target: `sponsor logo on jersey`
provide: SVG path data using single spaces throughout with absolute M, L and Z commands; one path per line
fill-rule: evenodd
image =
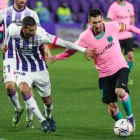
M 114 43 L 112 42 L 102 50 L 99 55 L 101 55 L 114 45 Z
M 129 8 L 127 11 L 130 12 Z
M 109 36 L 108 38 L 107 36 L 108 42 L 112 42 L 113 40 L 112 36 Z
M 34 50 L 30 48 L 26 47 L 20 49 L 20 53 L 24 55 L 32 55 L 34 52 Z

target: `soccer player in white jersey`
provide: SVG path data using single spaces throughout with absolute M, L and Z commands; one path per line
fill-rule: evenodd
M 88 57 L 94 57 L 94 54 L 93 49 L 88 49 L 78 46 L 78 45 L 71 42 L 62 40 L 48 33 L 42 28 L 37 26 L 35 20 L 30 16 L 26 16 L 22 21 L 22 26 L 20 26 L 20 24 L 13 23 L 7 28 L 6 35 L 4 43 L 3 50 L 5 53 L 8 49 L 8 46 L 9 38 L 11 38 L 15 41 L 16 47 L 17 61 L 17 65 L 16 70 L 18 70 L 17 75 L 17 79 L 16 83 L 22 95 L 22 97 L 25 103 L 31 110 L 36 117 L 37 117 L 41 124 L 44 132 L 50 131 L 56 131 L 56 123 L 54 120 L 52 115 L 51 115 L 53 107 L 53 103 L 50 95 L 51 93 L 51 88 L 49 75 L 45 61 L 43 58 L 43 51 L 45 50 L 41 50 L 42 43 L 43 44 L 54 44 L 68 48 L 78 50 L 84 53 L 85 53 L 86 58 L 89 59 Z M 41 97 L 44 104 L 45 112 L 44 111 L 45 117 L 45 118 L 42 116 L 34 99 L 31 95 L 30 92 L 30 88 L 33 84 L 34 85 L 38 91 Z
M 135 124 L 134 115 L 132 114 L 131 103 L 129 93 L 129 91 L 127 87 L 128 78 L 130 70 L 121 51 L 121 48 L 119 43 L 118 36 L 119 32 L 127 31 L 136 33 L 140 35 L 140 29 L 137 28 L 128 24 L 121 23 L 116 21 L 103 23 L 103 21 L 102 12 L 98 9 L 91 9 L 89 12 L 88 16 L 89 16 L 88 22 L 91 26 L 85 31 L 81 34 L 77 42 L 76 43 L 82 47 L 91 49 L 96 48 L 96 51 L 100 53 L 97 55 L 97 59 L 94 59 L 95 66 L 99 73 L 99 85 L 102 95 L 102 101 L 104 104 L 105 102 L 108 107 L 109 112 L 112 118 L 116 121 L 123 118 L 121 113 L 118 107 L 117 100 L 117 96 L 118 96 L 120 100 L 126 114 L 127 119 L 132 123 L 133 127 L 133 133 L 135 130 Z M 52 63 L 58 60 L 62 60 L 67 58 L 77 52 L 73 50 L 68 49 L 62 53 L 55 56 L 48 57 L 46 60 L 48 61 L 53 60 L 49 63 Z
M 11 37 L 8 45 L 9 47 L 9 49 L 6 54 L 5 52 L 3 55 L 3 82 L 5 83 L 6 87 L 7 94 L 9 98 L 10 102 L 11 101 L 15 108 L 15 114 L 12 123 L 13 121 L 13 126 L 17 126 L 19 122 L 21 114 L 22 114 L 23 110 L 23 109 L 20 105 L 18 98 L 18 94 L 16 90 L 15 89 L 15 76 L 14 72 L 16 68 L 16 56 L 15 49 L 16 45 L 14 40 Z M 14 5 L 0 11 L 0 25 L 4 24 L 4 31 L 5 31 L 10 24 L 13 21 L 17 21 L 21 20 L 25 17 L 28 16 L 32 16 L 36 21 L 38 26 L 40 26 L 39 19 L 35 11 L 32 10 L 26 7 L 25 5 L 27 1 L 28 0 L 15 0 L 15 1 Z M 26 123 L 26 128 L 33 128 L 33 115 L 31 111 L 26 106 L 27 110 Z M 33 92 L 31 90 L 31 94 L 34 98 Z M 5 37 L 5 33 L 6 32 L 4 32 L 4 39 Z M 51 53 L 48 50 L 49 54 Z

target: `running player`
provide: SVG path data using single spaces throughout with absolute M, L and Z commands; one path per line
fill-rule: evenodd
M 18 94 L 15 88 L 15 76 L 14 72 L 16 68 L 16 62 L 15 45 L 16 47 L 15 41 L 10 38 L 9 45 L 8 43 L 9 49 L 7 52 L 8 53 L 3 54 L 3 82 L 5 83 L 6 87 L 6 91 L 10 101 L 11 101 L 15 108 L 14 119 L 13 117 L 12 123 L 13 121 L 13 126 L 17 126 L 19 123 L 20 117 L 23 112 L 23 109 L 20 104 L 18 98 Z M 31 10 L 25 6 L 27 0 L 15 0 L 15 2 L 13 6 L 7 8 L 0 11 L 0 25 L 4 24 L 4 32 L 10 24 L 12 22 L 17 20 L 17 21 L 21 20 L 25 17 L 28 16 L 32 16 L 36 21 L 38 26 L 40 26 L 39 20 L 37 14 L 32 10 Z M 27 111 L 26 122 L 26 128 L 34 128 L 33 125 L 33 115 L 31 111 L 26 107 Z M 33 97 L 34 97 L 32 90 L 30 92 Z M 5 31 L 4 33 L 4 39 L 5 37 Z M 49 55 L 50 53 L 48 49 Z
M 94 58 L 94 60 L 95 66 L 99 73 L 99 85 L 102 95 L 102 101 L 104 104 L 105 102 L 108 107 L 109 112 L 112 118 L 116 121 L 123 118 L 121 113 L 118 107 L 117 99 L 117 95 L 118 96 L 120 100 L 126 114 L 127 119 L 132 123 L 134 129 L 133 133 L 135 130 L 135 124 L 134 115 L 132 114 L 131 103 L 129 93 L 129 91 L 127 87 L 128 78 L 130 70 L 121 51 L 121 49 L 118 38 L 118 33 L 120 32 L 127 31 L 136 33 L 140 35 L 140 29 L 137 28 L 128 24 L 121 23 L 116 21 L 103 23 L 103 19 L 101 10 L 95 9 L 91 9 L 89 12 L 88 16 L 89 16 L 88 22 L 91 26 L 85 31 L 81 34 L 77 42 L 76 43 L 81 46 L 85 48 L 94 49 L 98 52 L 97 59 Z M 74 50 L 67 49 L 66 51 L 56 56 L 52 56 L 45 59 L 48 61 L 52 60 L 50 64 L 58 60 L 62 60 L 67 58 L 77 52 Z
M 132 4 L 124 0 L 120 0 L 116 1 L 112 4 L 111 5 L 108 11 L 107 18 L 108 20 L 106 21 L 117 21 L 122 22 L 126 24 L 130 24 L 134 26 L 135 24 L 134 12 L 134 8 Z M 121 48 L 124 48 L 124 52 L 126 56 L 127 55 L 128 59 L 127 57 L 127 62 L 129 66 L 130 71 L 131 71 L 133 66 L 134 61 L 134 57 L 133 50 L 134 52 L 133 43 L 132 34 L 129 32 L 120 32 L 118 35 L 119 40 Z M 128 84 L 133 85 L 133 83 L 132 78 L 131 80 L 129 75 Z
M 75 44 L 67 41 L 62 40 L 46 32 L 43 28 L 39 27 L 37 27 L 35 20 L 31 16 L 27 16 L 23 19 L 22 23 L 22 27 L 19 21 L 11 24 L 7 29 L 6 31 L 6 35 L 4 43 L 3 50 L 5 53 L 8 49 L 8 46 L 9 38 L 12 38 L 15 42 L 16 46 L 17 58 L 17 65 L 16 70 L 18 71 L 17 74 L 17 80 L 16 82 L 19 89 L 22 95 L 22 97 L 25 103 L 28 107 L 38 119 L 40 122 L 42 126 L 43 131 L 46 132 L 50 130 L 54 132 L 55 130 L 56 132 L 56 123 L 53 118 L 51 114 L 53 107 L 53 103 L 50 95 L 51 93 L 51 88 L 49 75 L 47 70 L 47 66 L 44 59 L 43 58 L 43 54 L 44 50 L 41 49 L 41 45 L 44 44 L 54 44 L 68 48 L 78 50 L 84 53 L 85 53 L 86 58 L 89 59 L 88 57 L 94 57 L 94 53 L 93 50 L 87 49 L 86 49 Z M 35 101 L 31 95 L 30 93 L 30 89 L 32 85 L 34 85 L 38 91 L 41 97 L 44 104 L 45 110 L 45 115 L 46 119 L 42 116 Z

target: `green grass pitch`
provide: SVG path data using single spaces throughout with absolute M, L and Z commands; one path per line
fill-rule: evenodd
M 16 127 L 12 127 L 12 121 L 14 109 L 6 94 L 5 89 L 5 85 L 0 82 L 0 139 L 13 140 L 115 140 L 122 139 L 115 135 L 113 130 L 114 120 L 110 116 L 107 109 L 106 105 L 102 103 L 101 97 L 101 93 L 99 89 L 98 82 L 98 73 L 95 68 L 93 60 L 91 61 L 86 60 L 84 54 L 80 52 L 78 52 L 66 60 L 60 60 L 50 65 L 48 64 L 49 68 L 48 68 L 50 76 L 52 88 L 52 97 L 54 105 L 53 115 L 57 123 L 57 131 L 49 134 L 45 133 L 41 130 L 41 126 L 38 120 L 34 116 L 34 125 L 35 129 L 28 130 L 25 128 L 26 124 L 25 120 L 26 112 L 25 105 L 19 92 L 19 99 L 21 104 L 24 108 L 24 112 L 21 118 L 20 126 Z M 129 87 L 132 105 L 132 109 L 135 116 L 136 122 L 136 130 L 134 134 L 126 139 L 131 140 L 140 140 L 140 77 L 140 49 L 135 49 L 135 59 L 134 66 L 131 73 L 131 78 L 133 79 L 134 85 Z M 38 92 L 34 89 L 35 98 L 39 107 L 42 113 L 44 109 L 43 104 L 39 96 Z M 53 56 L 64 51 L 66 49 L 52 49 L 51 52 Z M 0 67 L 2 67 L 2 52 L 0 49 Z M 125 114 L 119 101 L 119 107 L 122 113 L 125 119 Z M 0 79 L 2 79 L 2 71 L 0 71 Z

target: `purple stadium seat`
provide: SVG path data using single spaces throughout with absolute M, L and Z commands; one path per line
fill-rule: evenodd
M 135 14 L 134 18 L 135 16 L 135 23 L 139 23 L 139 14 Z
M 43 7 L 47 8 L 49 11 L 49 3 L 44 1 L 42 1 L 43 5 Z
M 57 10 L 59 6 L 59 3 L 58 2 L 54 2 L 50 1 L 50 5 L 52 12 L 56 13 Z
M 85 13 L 78 13 L 79 21 L 80 22 L 84 23 L 88 22 L 87 14 Z
M 55 13 L 51 12 L 50 13 L 50 18 L 54 23 L 55 21 Z
M 98 2 L 91 2 L 91 8 L 94 8 L 101 9 L 101 4 Z
M 78 2 L 73 2 L 75 3 L 71 3 L 71 8 L 73 13 L 79 13 L 80 9 L 80 6 Z
M 108 10 L 110 6 L 111 5 L 107 2 L 102 2 L 101 5 L 104 13 L 107 13 Z
M 89 12 L 90 8 L 90 3 L 88 2 L 82 2 L 81 4 L 82 12 L 87 12 L 85 13 Z
M 138 2 L 133 2 L 132 5 L 133 3 L 135 13 L 139 13 L 140 11 L 140 6 Z
M 39 0 L 35 0 L 33 1 L 29 1 L 30 8 L 33 10 L 33 8 L 34 10 L 36 6 L 36 2 Z

